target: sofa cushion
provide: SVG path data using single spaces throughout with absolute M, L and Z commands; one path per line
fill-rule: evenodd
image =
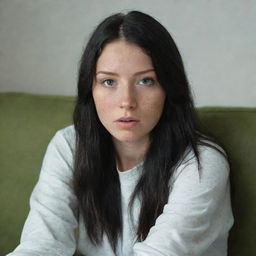
M 256 255 L 256 245 L 255 241 L 256 235 L 256 174 L 255 170 L 256 160 L 255 154 L 256 146 L 256 108 L 224 108 L 216 107 L 212 108 L 206 107 L 199 109 L 199 115 L 203 124 L 216 138 L 223 146 L 228 154 L 231 170 L 230 176 L 231 182 L 232 205 L 235 222 L 230 234 L 229 245 L 229 255 L 233 256 L 252 255 Z
M 4 255 L 14 249 L 19 242 L 21 231 L 25 220 L 29 210 L 29 197 L 38 178 L 42 160 L 47 146 L 55 131 L 63 127 L 72 123 L 72 110 L 74 103 L 74 97 L 44 96 L 15 93 L 0 93 L 0 168 L 1 172 L 0 185 L 0 199 L 1 203 L 0 220 L 0 255 Z

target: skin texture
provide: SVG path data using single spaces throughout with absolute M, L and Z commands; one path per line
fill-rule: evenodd
M 92 90 L 98 116 L 103 125 L 109 132 L 112 135 L 117 154 L 117 161 L 119 170 L 124 170 L 132 167 L 142 161 L 149 145 L 149 134 L 158 122 L 162 114 L 165 98 L 165 92 L 157 81 L 157 77 L 154 71 L 151 59 L 141 48 L 134 44 L 123 40 L 117 40 L 106 45 L 97 61 L 96 68 L 96 72 Z M 136 121 L 128 123 L 116 121 L 123 117 L 128 117 Z

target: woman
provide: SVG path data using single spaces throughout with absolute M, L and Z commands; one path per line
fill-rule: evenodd
M 31 196 L 31 209 L 23 230 L 21 243 L 10 256 L 60 255 L 64 256 L 73 255 L 76 251 L 85 256 L 119 255 L 135 256 L 191 255 L 220 256 L 227 255 L 227 243 L 228 233 L 233 223 L 229 191 L 229 167 L 223 150 L 199 129 L 191 96 L 181 57 L 173 39 L 163 26 L 150 16 L 133 10 L 127 14 L 115 14 L 104 20 L 93 33 L 82 56 L 78 84 L 78 97 L 74 113 L 74 125 L 58 131 L 50 143 L 45 156 L 39 180 Z

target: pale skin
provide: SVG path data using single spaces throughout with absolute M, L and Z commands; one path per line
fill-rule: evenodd
M 141 162 L 144 158 L 150 143 L 150 139 L 149 134 L 158 122 L 162 114 L 165 98 L 165 93 L 158 81 L 151 59 L 141 48 L 134 44 L 123 40 L 116 40 L 106 45 L 97 61 L 96 68 L 96 72 L 92 91 L 97 113 L 102 124 L 112 136 L 117 155 L 117 166 L 120 171 L 124 171 L 130 169 Z

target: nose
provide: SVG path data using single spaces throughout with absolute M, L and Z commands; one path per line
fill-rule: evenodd
M 132 109 L 136 108 L 137 104 L 136 98 L 136 94 L 135 89 L 132 87 L 133 86 L 128 84 L 123 86 L 122 87 L 120 94 L 120 108 L 125 109 Z

